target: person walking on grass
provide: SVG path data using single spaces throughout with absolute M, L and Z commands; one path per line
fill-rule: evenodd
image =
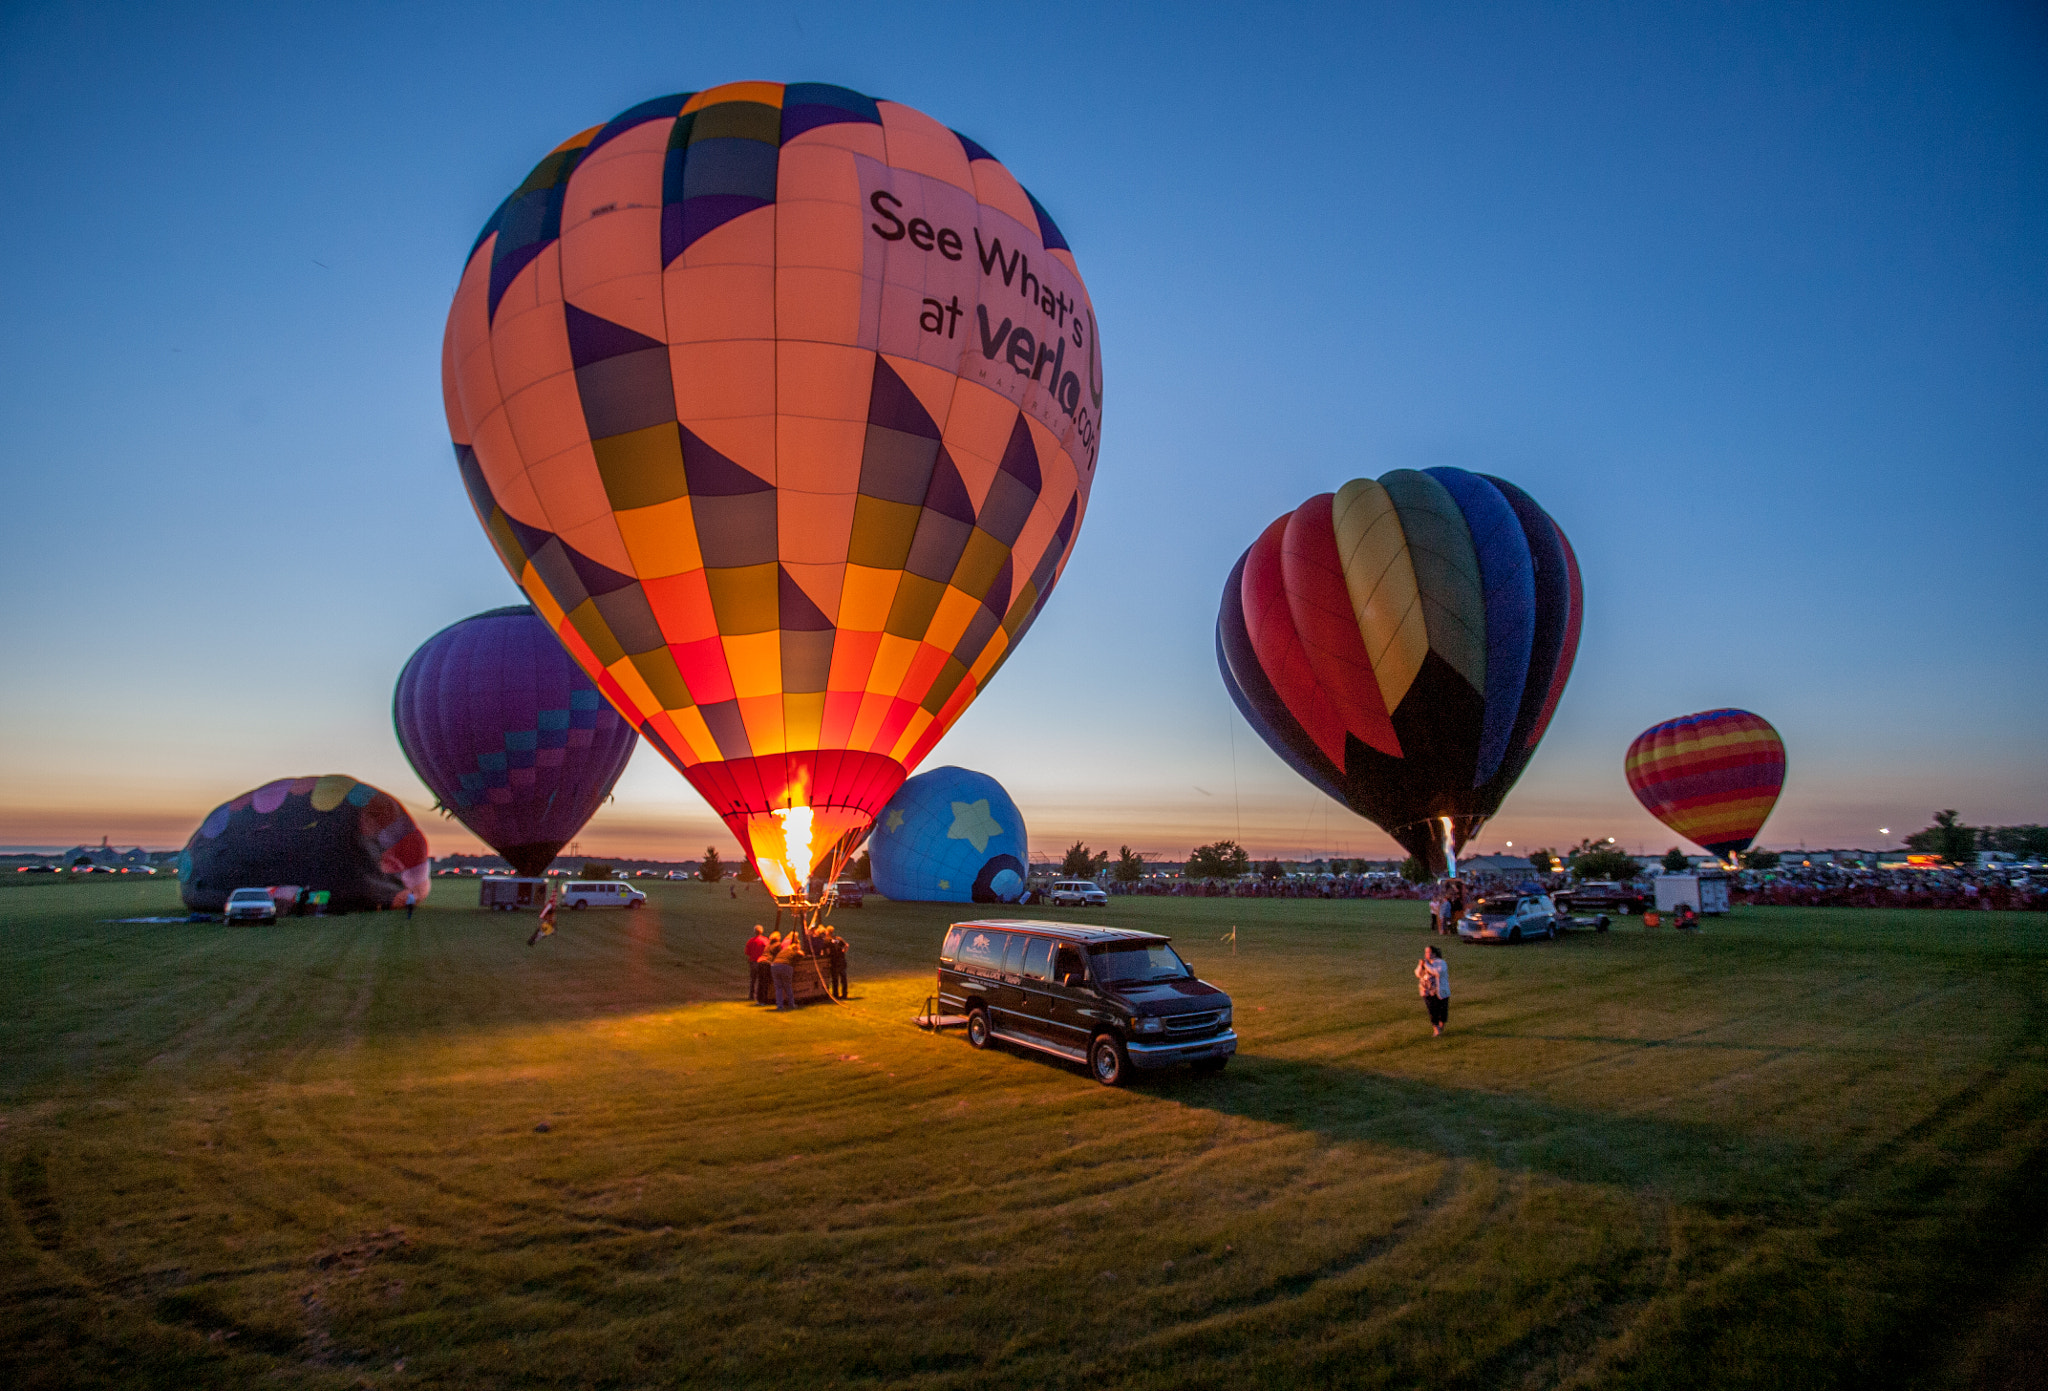
M 1424 948 L 1424 954 L 1414 970 L 1435 1038 L 1441 1036 L 1447 1024 L 1450 993 L 1447 961 L 1443 958 L 1440 948 L 1433 944 Z
M 768 944 L 763 925 L 756 923 L 753 929 L 753 935 L 745 943 L 744 951 L 749 963 L 750 981 L 750 999 L 754 1004 L 770 1004 L 771 996 L 770 972 L 765 958 L 768 948 Z
M 554 892 L 551 888 L 546 895 L 539 916 L 539 924 L 528 940 L 527 946 L 534 946 L 542 937 L 554 935 L 555 930 L 556 900 Z

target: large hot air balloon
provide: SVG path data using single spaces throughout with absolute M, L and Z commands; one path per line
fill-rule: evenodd
M 1272 523 L 1239 560 L 1225 587 L 1215 640 L 1225 684 L 1246 720 L 1303 778 L 1377 824 L 1438 873 L 1504 799 L 1547 729 L 1572 666 L 1580 631 L 1581 591 L 1576 559 L 1561 530 L 1525 492 L 1503 480 L 1450 467 L 1399 471 L 1316 496 Z
M 637 744 L 635 733 L 605 701 L 532 608 L 521 605 L 481 613 L 444 629 L 416 650 L 401 674 L 394 694 L 393 721 L 400 744 L 417 774 L 447 810 L 507 860 L 518 875 L 539 876 L 609 794 Z
M 403 806 L 389 794 L 346 775 L 279 779 L 214 808 L 190 837 L 179 858 L 180 894 L 187 908 L 218 913 L 235 888 L 295 885 L 330 893 L 329 907 L 342 912 L 400 906 L 408 893 L 421 900 L 430 893 L 432 864 L 426 839 Z
M 1023 899 L 1028 871 L 1028 833 L 1020 811 L 999 782 L 984 773 L 948 765 L 910 777 L 885 806 L 867 843 L 876 890 L 895 901 L 1014 903 Z
M 1646 809 L 1672 830 L 1716 856 L 1731 857 L 1749 848 L 1773 808 L 1783 786 L 1786 764 L 1784 745 L 1774 728 L 1758 715 L 1738 709 L 1717 709 L 1666 721 L 1642 733 L 1632 743 L 1625 758 L 1625 774 L 1631 790 Z
M 846 851 L 1021 639 L 1061 573 L 1084 513 L 1096 463 L 1103 377 L 1091 303 L 1066 242 L 1048 214 L 985 149 L 910 108 L 822 84 L 746 82 L 646 102 L 557 146 L 487 222 L 460 279 L 444 336 L 443 387 L 458 463 L 476 510 L 507 568 L 603 694 L 713 804 L 778 892 L 798 890 L 813 867 Z

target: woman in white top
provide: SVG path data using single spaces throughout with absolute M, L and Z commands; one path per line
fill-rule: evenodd
M 1440 1037 L 1447 1023 L 1450 994 L 1448 964 L 1437 945 L 1426 946 L 1414 971 L 1433 1031 L 1433 1036 Z

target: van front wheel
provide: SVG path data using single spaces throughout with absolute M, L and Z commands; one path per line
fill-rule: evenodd
M 1108 1035 L 1101 1035 L 1096 1038 L 1090 1050 L 1090 1069 L 1096 1080 L 1104 1086 L 1114 1087 L 1124 1084 L 1129 1070 L 1128 1057 L 1121 1042 Z

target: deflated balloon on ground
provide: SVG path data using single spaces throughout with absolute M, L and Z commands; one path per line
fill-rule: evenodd
M 235 888 L 297 886 L 330 894 L 330 911 L 356 911 L 401 905 L 408 894 L 424 900 L 431 887 L 431 862 L 426 838 L 402 805 L 389 794 L 346 775 L 279 779 L 216 807 L 191 836 L 179 859 L 180 891 L 187 908 L 217 913 Z
M 1272 523 L 1240 558 L 1225 586 L 1216 633 L 1219 666 L 1232 698 L 1253 728 L 1301 777 L 1378 825 L 1437 872 L 1499 806 L 1533 754 L 1555 711 L 1575 658 L 1581 622 L 1581 587 L 1575 556 L 1561 529 L 1526 493 L 1506 480 L 1453 468 L 1395 471 L 1318 495 Z
M 1013 903 L 1023 899 L 1028 861 L 1028 834 L 1022 815 L 1001 785 L 990 775 L 947 765 L 909 778 L 886 804 L 867 843 L 875 888 L 888 898 L 901 901 Z
M 1084 515 L 1096 465 L 1104 383 L 1092 304 L 1059 226 L 985 148 L 907 106 L 830 85 L 745 82 L 647 101 L 558 145 L 487 221 L 462 273 L 444 335 L 443 384 L 456 457 L 476 511 L 505 565 L 599 690 L 711 802 L 778 892 L 847 850 L 1017 645 L 1059 578 Z

